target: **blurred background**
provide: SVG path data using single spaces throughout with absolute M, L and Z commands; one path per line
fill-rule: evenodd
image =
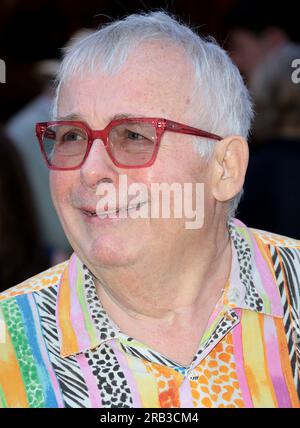
M 190 0 L 157 1 L 135 0 L 88 0 L 76 2 L 69 0 L 0 0 L 0 59 L 6 62 L 6 82 L 0 84 L 0 291 L 12 286 L 33 275 L 69 257 L 71 251 L 57 218 L 51 201 L 48 183 L 48 172 L 42 160 L 34 133 L 34 122 L 49 120 L 53 90 L 53 80 L 65 45 L 106 23 L 134 12 L 161 9 L 167 10 L 195 28 L 203 36 L 211 35 L 227 50 L 239 68 L 252 95 L 256 114 L 252 133 L 249 141 L 251 153 L 244 194 L 237 216 L 249 226 L 267 230 L 300 239 L 300 223 L 299 219 L 300 197 L 300 83 L 292 82 L 293 60 L 300 59 L 300 24 L 296 1 L 273 2 L 269 1 L 213 0 L 208 1 Z

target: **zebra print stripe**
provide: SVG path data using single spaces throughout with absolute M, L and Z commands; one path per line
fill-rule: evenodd
M 65 406 L 70 408 L 87 407 L 91 407 L 88 391 L 84 378 L 82 377 L 81 370 L 74 356 L 70 356 L 66 358 L 60 356 L 59 338 L 56 323 L 56 312 L 57 290 L 57 285 L 39 291 L 35 293 L 34 292 L 40 316 L 42 328 L 46 344 L 48 348 L 50 360 L 52 364 L 60 386 Z
M 193 359 L 192 363 L 196 363 L 196 360 L 198 365 L 201 359 L 205 358 L 211 347 L 216 345 L 239 321 L 238 315 L 232 310 L 227 313 L 221 320 L 217 325 L 215 329 L 212 333 L 210 337 L 198 350 L 196 354 Z M 185 367 L 163 356 L 159 353 L 155 352 L 150 349 L 146 348 L 142 348 L 138 350 L 136 347 L 132 347 L 121 342 L 120 343 L 123 351 L 135 357 L 146 360 L 151 363 L 156 363 L 173 369 L 181 373 L 186 372 L 190 367 Z M 135 339 L 129 338 L 127 340 L 133 340 Z
M 132 356 L 142 359 L 146 360 L 151 363 L 156 363 L 158 364 L 167 366 L 167 367 L 175 369 L 175 370 L 182 369 L 182 366 L 179 365 L 175 363 L 171 360 L 161 355 L 154 352 L 149 349 L 142 349 L 138 350 L 135 348 L 124 344 L 124 343 L 120 342 L 120 344 L 124 352 L 125 352 Z
M 300 260 L 299 251 L 295 249 L 269 246 L 269 248 L 272 258 L 276 279 L 280 293 L 282 303 L 284 312 L 283 322 L 286 335 L 289 353 L 294 381 L 296 386 L 299 398 L 300 398 L 300 381 L 299 377 L 300 355 L 300 285 L 299 274 L 296 273 L 300 271 Z M 285 274 L 287 290 L 286 290 L 283 273 Z M 282 270 L 280 264 L 280 258 L 283 266 L 283 272 Z

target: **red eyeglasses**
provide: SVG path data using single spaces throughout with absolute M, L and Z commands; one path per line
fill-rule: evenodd
M 79 121 L 57 121 L 36 123 L 36 133 L 44 158 L 49 169 L 56 170 L 72 170 L 79 169 L 83 164 L 88 156 L 93 143 L 97 139 L 101 139 L 112 162 L 119 168 L 141 168 L 150 167 L 156 159 L 162 135 L 165 131 L 169 131 L 203 137 L 216 140 L 223 140 L 220 136 L 195 128 L 165 119 L 161 118 L 126 118 L 111 121 L 103 130 L 92 130 L 86 123 Z

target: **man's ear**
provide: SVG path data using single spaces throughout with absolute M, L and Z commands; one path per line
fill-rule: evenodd
M 224 202 L 228 201 L 234 197 L 242 189 L 248 164 L 249 154 L 248 144 L 244 138 L 240 136 L 230 136 L 217 143 L 213 160 L 212 181 L 212 191 L 213 195 L 217 201 Z

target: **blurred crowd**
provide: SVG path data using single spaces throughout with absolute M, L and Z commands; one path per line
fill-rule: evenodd
M 267 230 L 280 234 L 300 239 L 299 209 L 300 205 L 300 85 L 292 81 L 292 63 L 294 59 L 300 59 L 300 47 L 291 34 L 288 23 L 277 14 L 265 9 L 261 11 L 255 2 L 241 2 L 228 12 L 226 18 L 229 30 L 224 43 L 240 70 L 250 90 L 254 102 L 255 116 L 250 144 L 250 160 L 244 188 L 244 194 L 236 216 L 249 226 Z M 37 121 L 42 122 L 50 119 L 54 88 L 53 81 L 59 65 L 59 59 L 51 59 L 38 62 L 34 70 L 39 80 L 41 89 L 40 94 L 10 117 L 0 130 L 0 196 L 1 200 L 0 217 L 1 240 L 0 247 L 0 291 L 12 286 L 33 275 L 69 257 L 71 250 L 52 205 L 48 181 L 48 171 L 42 158 L 35 134 L 34 125 Z M 85 33 L 75 35 L 81 38 Z
M 242 2 L 240 7 L 235 8 L 229 18 L 231 29 L 228 39 L 228 45 L 232 58 L 238 66 L 247 83 L 254 102 L 255 117 L 252 129 L 252 134 L 249 146 L 250 150 L 250 159 L 244 187 L 244 195 L 237 213 L 237 217 L 249 226 L 300 239 L 300 223 L 299 219 L 300 203 L 300 178 L 299 174 L 300 160 L 300 83 L 296 83 L 292 77 L 294 70 L 292 66 L 294 60 L 300 58 L 300 44 L 294 41 L 295 29 L 286 17 L 282 5 L 273 10 L 267 2 L 263 2 L 258 6 L 255 2 L 249 3 Z M 289 13 L 293 13 L 292 8 Z

